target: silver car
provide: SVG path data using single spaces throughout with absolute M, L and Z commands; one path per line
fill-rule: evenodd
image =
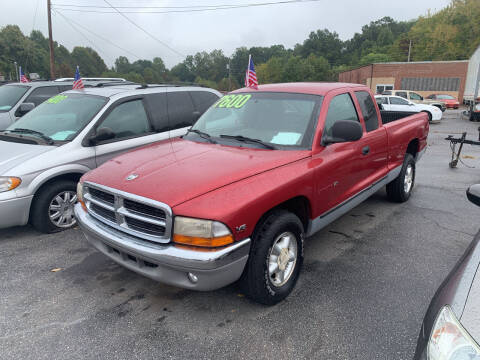
M 72 227 L 76 222 L 73 212 L 73 206 L 76 201 L 76 183 L 83 174 L 122 152 L 157 141 L 183 135 L 202 113 L 222 95 L 216 90 L 198 87 L 118 85 L 72 90 L 59 94 L 49 99 L 0 132 L 0 228 L 22 225 L 29 223 L 42 232 L 53 232 Z

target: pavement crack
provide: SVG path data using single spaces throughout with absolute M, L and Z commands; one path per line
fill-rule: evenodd
M 52 327 L 61 327 L 63 328 L 73 326 L 78 324 L 87 319 L 85 318 L 81 318 L 70 322 L 53 322 L 30 329 L 19 331 L 12 334 L 9 334 L 4 336 L 0 336 L 0 340 L 4 340 L 9 338 L 16 337 L 24 335 L 41 330 Z
M 346 238 L 351 238 L 351 236 L 345 233 L 337 231 L 331 230 L 328 231 L 331 233 L 332 233 L 344 236 Z
M 461 233 L 473 237 L 476 235 L 474 234 L 473 234 L 459 230 L 454 229 L 443 226 L 437 221 L 428 217 L 423 214 L 420 215 L 425 219 L 430 221 L 437 225 L 438 227 L 445 230 L 452 231 L 457 233 Z

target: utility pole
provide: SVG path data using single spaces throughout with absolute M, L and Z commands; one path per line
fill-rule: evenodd
M 231 89 L 231 70 L 230 61 L 227 65 L 228 73 L 228 77 L 229 83 L 228 90 L 230 93 Z
M 17 63 L 16 61 L 14 62 L 16 73 L 16 79 L 18 83 L 19 81 L 19 77 Z
M 408 58 L 408 62 L 410 62 L 411 54 L 412 40 L 410 40 L 409 45 Z
M 51 80 L 55 80 L 55 74 L 54 55 L 54 51 L 52 33 L 51 9 L 51 0 L 47 0 L 47 4 L 48 22 L 49 39 L 50 59 L 50 74 Z

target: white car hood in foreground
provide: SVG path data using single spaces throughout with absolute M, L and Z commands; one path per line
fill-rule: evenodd
M 56 148 L 55 146 L 51 146 L 31 144 L 27 144 L 4 141 L 0 141 L 0 175 L 18 176 L 24 174 L 19 174 L 9 173 L 10 170 L 19 165 L 24 163 L 29 160 L 39 155 L 48 151 Z

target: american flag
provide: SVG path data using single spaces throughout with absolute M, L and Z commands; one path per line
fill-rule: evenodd
M 79 68 L 79 66 L 77 66 L 76 69 L 75 76 L 72 89 L 83 89 L 84 87 L 82 79 L 80 75 Z
M 22 69 L 20 65 L 19 70 L 20 82 L 24 83 L 28 83 L 29 81 L 25 74 L 22 71 Z
M 255 70 L 253 61 L 251 57 L 251 55 L 249 55 L 249 62 L 248 67 L 246 72 L 245 83 L 245 87 L 249 87 L 251 88 L 258 89 L 258 82 Z

